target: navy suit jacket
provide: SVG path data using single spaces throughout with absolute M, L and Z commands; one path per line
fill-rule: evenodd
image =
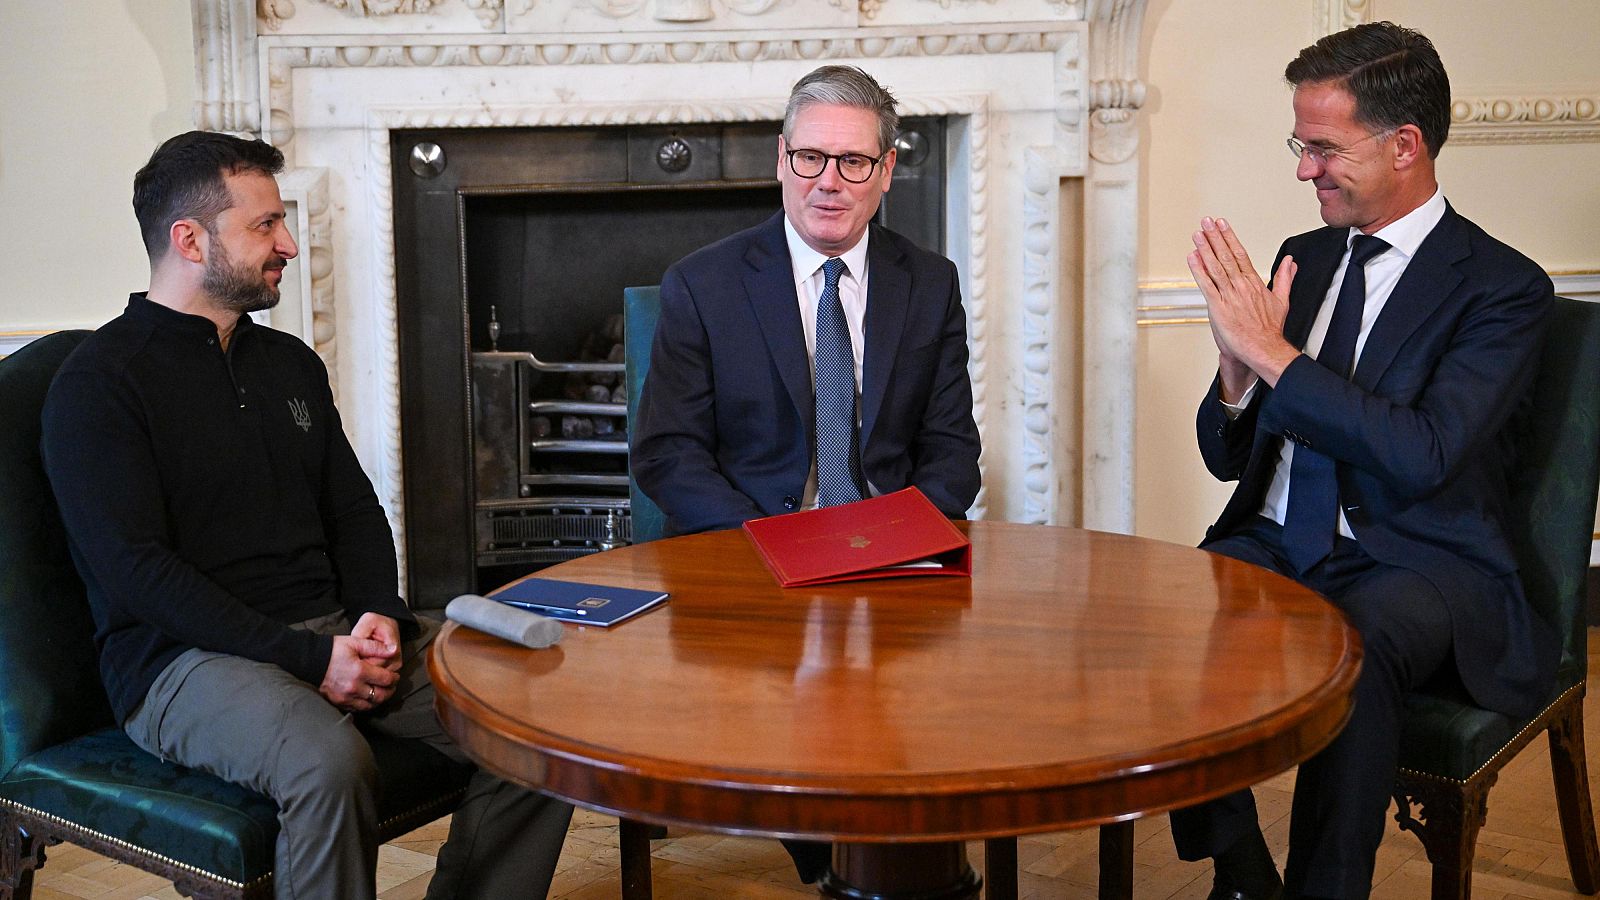
M 798 510 L 814 457 L 814 413 L 812 377 L 781 212 L 762 224 L 706 247 L 675 263 L 662 278 L 660 318 L 632 437 L 630 465 L 639 487 L 664 510 L 669 535 L 737 526 L 748 519 Z M 868 246 L 868 277 L 861 398 L 860 470 L 883 493 L 915 485 L 946 515 L 960 517 L 975 499 L 979 485 L 979 438 L 973 417 L 965 322 L 956 269 L 950 261 L 874 224 Z
M 1415 570 L 1439 588 L 1450 610 L 1457 670 L 1477 704 L 1512 715 L 1529 715 L 1548 699 L 1560 651 L 1554 630 L 1533 612 L 1524 599 L 1505 525 L 1514 432 L 1528 409 L 1534 370 L 1553 303 L 1553 286 L 1541 268 L 1449 208 L 1407 267 L 1369 335 L 1350 381 L 1302 355 L 1285 370 L 1274 390 L 1260 385 L 1245 412 L 1230 422 L 1214 381 L 1196 416 L 1199 443 L 1206 465 L 1217 478 L 1240 482 L 1206 540 L 1226 537 L 1258 513 L 1284 438 L 1335 459 L 1341 507 L 1364 550 L 1379 562 Z M 1278 252 L 1298 260 L 1284 332 L 1291 344 L 1302 347 L 1345 250 L 1347 228 L 1324 228 L 1289 239 Z

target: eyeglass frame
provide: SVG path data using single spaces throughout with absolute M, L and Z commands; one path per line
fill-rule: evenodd
M 784 151 L 792 173 L 797 177 L 812 180 L 822 177 L 830 161 L 833 163 L 841 179 L 852 184 L 864 184 L 871 180 L 877 168 L 891 150 L 885 150 L 874 159 L 857 152 L 849 152 L 841 154 L 829 154 L 814 148 L 786 148 Z M 815 175 L 805 175 L 797 170 L 794 155 L 800 152 L 814 153 L 824 157 L 824 162 Z M 852 178 L 846 174 L 842 167 L 843 157 L 862 157 L 871 159 L 872 163 L 865 176 L 858 180 Z
M 1298 160 L 1303 160 L 1307 155 L 1320 167 L 1326 167 L 1330 153 L 1337 155 L 1346 153 L 1357 145 L 1373 138 L 1387 139 L 1399 129 L 1382 129 L 1368 134 L 1345 147 L 1325 148 L 1302 141 L 1292 135 L 1286 139 L 1286 145 Z

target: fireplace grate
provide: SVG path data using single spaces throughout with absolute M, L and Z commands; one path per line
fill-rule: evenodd
M 479 510 L 477 555 L 481 565 L 527 564 L 551 563 L 631 543 L 632 531 L 626 500 L 609 500 L 590 498 L 557 498 L 530 503 L 492 506 Z

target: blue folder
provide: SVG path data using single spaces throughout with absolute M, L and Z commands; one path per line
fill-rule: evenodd
M 511 584 L 488 595 L 491 599 L 551 617 L 579 623 L 601 626 L 610 626 L 660 605 L 669 597 L 666 592 L 634 589 L 530 577 Z

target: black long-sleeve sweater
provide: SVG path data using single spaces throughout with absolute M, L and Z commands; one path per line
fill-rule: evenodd
M 64 363 L 49 391 L 43 414 L 43 456 L 95 619 L 102 677 L 119 722 L 137 707 L 160 672 L 183 651 L 195 647 L 273 663 L 312 685 L 320 685 L 329 661 L 333 639 L 289 628 L 289 624 L 342 609 L 354 620 L 368 610 L 395 617 L 407 632 L 416 625 L 398 595 L 393 541 L 384 513 L 341 428 L 322 361 L 296 338 L 241 318 L 225 353 L 210 320 L 174 311 L 134 293 L 124 314 L 96 331 Z

